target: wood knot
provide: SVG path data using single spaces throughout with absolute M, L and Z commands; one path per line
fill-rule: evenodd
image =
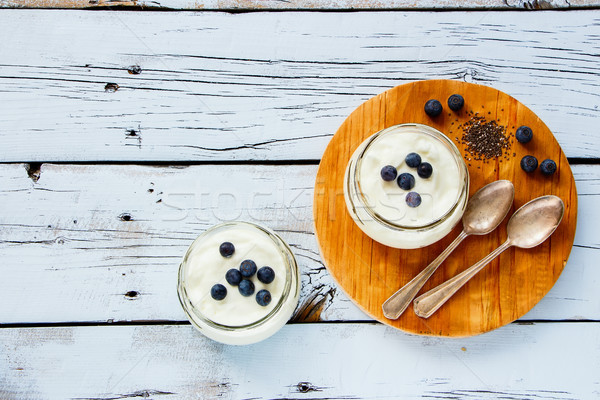
M 138 65 L 132 65 L 127 68 L 128 73 L 134 75 L 136 75 L 141 74 L 142 70 L 140 66 Z
M 129 292 L 125 293 L 125 297 L 132 299 L 136 298 L 139 294 L 139 292 L 135 291 L 127 291 Z
M 104 88 L 105 92 L 111 92 L 111 93 L 115 92 L 119 89 L 119 85 L 115 83 L 107 83 Z
M 120 220 L 128 222 L 132 220 L 132 219 L 131 215 L 127 213 L 124 213 L 119 216 Z
M 35 183 L 37 183 L 41 176 L 41 163 L 31 163 L 27 164 L 27 172 L 30 179 Z
M 298 390 L 301 393 L 306 393 L 314 391 L 320 391 L 319 388 L 316 387 L 309 382 L 300 382 L 296 385 Z

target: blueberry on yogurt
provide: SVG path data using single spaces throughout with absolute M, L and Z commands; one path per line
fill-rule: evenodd
M 397 183 L 400 188 L 405 190 L 409 190 L 413 188 L 415 185 L 415 179 L 413 175 L 409 173 L 402 173 L 398 178 Z
M 254 292 L 255 290 L 255 286 L 253 282 L 249 280 L 245 279 L 239 283 L 238 288 L 239 291 L 242 296 L 247 297 L 251 296 Z
M 211 289 L 211 297 L 214 299 L 219 301 L 224 299 L 225 298 L 227 294 L 227 290 L 225 286 L 221 284 L 215 284 Z
M 254 261 L 250 260 L 245 260 L 241 263 L 240 268 L 240 272 L 243 277 L 246 278 L 252 277 L 256 272 L 257 271 L 257 267 Z
M 259 291 L 256 295 L 256 300 L 259 305 L 263 306 L 267 306 L 271 301 L 271 295 L 269 291 L 264 289 Z
M 393 181 L 395 178 L 396 180 L 397 172 L 396 168 L 390 165 L 387 165 L 382 168 L 380 173 L 383 180 L 386 181 Z
M 422 178 L 426 179 L 432 176 L 433 168 L 431 164 L 426 162 L 423 162 L 418 166 L 417 171 L 418 175 Z
M 257 277 L 260 282 L 267 284 L 272 283 L 275 277 L 275 273 L 274 270 L 270 267 L 268 266 L 264 266 L 259 269 L 257 273 Z
M 240 271 L 236 269 L 231 269 L 229 270 L 228 270 L 225 277 L 227 282 L 231 285 L 234 286 L 238 285 L 242 280 L 242 275 Z
M 421 203 L 422 200 L 420 195 L 416 192 L 409 192 L 406 196 L 406 202 L 408 206 L 413 208 L 418 207 Z
M 219 251 L 222 256 L 227 258 L 232 256 L 235 250 L 235 249 L 234 245 L 230 242 L 224 242 L 219 246 Z
M 421 158 L 419 154 L 414 152 L 411 152 L 406 156 L 405 161 L 408 166 L 412 168 L 414 168 L 418 167 L 421 163 Z

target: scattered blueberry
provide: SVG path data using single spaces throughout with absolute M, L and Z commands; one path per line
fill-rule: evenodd
M 229 257 L 234 254 L 235 249 L 234 245 L 230 242 L 224 242 L 220 245 L 219 250 L 220 254 L 224 257 Z
M 554 174 L 557 168 L 556 164 L 553 160 L 549 159 L 545 159 L 547 160 L 542 161 L 540 165 L 540 169 L 543 174 L 546 175 L 550 175 Z
M 221 284 L 215 284 L 211 289 L 211 297 L 216 300 L 222 300 L 226 297 L 227 293 L 227 290 L 225 286 Z
M 423 162 L 418 166 L 417 171 L 418 175 L 422 178 L 426 179 L 432 176 L 433 168 L 431 164 L 426 162 Z
M 406 156 L 405 161 L 408 166 L 412 168 L 416 168 L 421 162 L 421 158 L 419 154 L 412 152 Z
M 525 155 L 522 159 L 520 163 L 522 169 L 527 172 L 532 172 L 536 169 L 538 165 L 538 161 L 535 157 L 530 155 Z
M 271 295 L 269 291 L 264 289 L 259 291 L 256 295 L 256 300 L 259 305 L 263 306 L 267 306 L 271 301 Z
M 416 192 L 409 192 L 406 196 L 406 203 L 411 207 L 418 207 L 421 203 L 421 196 Z
M 425 113 L 431 117 L 435 117 L 441 114 L 443 109 L 441 104 L 438 100 L 432 99 L 427 101 L 424 107 Z
M 239 284 L 238 288 L 241 295 L 246 297 L 250 296 L 254 293 L 255 287 L 252 281 L 245 279 L 239 283 Z
M 460 95 L 456 94 L 452 94 L 448 99 L 448 105 L 451 110 L 456 111 L 460 110 L 463 107 L 464 103 L 464 98 Z
M 397 179 L 397 183 L 399 187 L 405 190 L 409 190 L 413 188 L 415 184 L 415 179 L 412 174 L 408 173 L 401 173 Z
M 257 275 L 258 280 L 263 283 L 267 284 L 272 283 L 275 277 L 275 273 L 273 269 L 267 266 L 264 266 L 258 270 Z
M 239 284 L 240 283 L 242 279 L 242 275 L 239 270 L 235 269 L 231 269 L 229 270 L 228 270 L 225 277 L 226 277 L 226 281 L 231 285 L 235 286 Z
M 257 267 L 254 261 L 250 260 L 245 260 L 241 263 L 240 267 L 240 271 L 242 276 L 246 278 L 248 278 L 252 276 L 256 273 L 257 269 Z
M 533 134 L 532 129 L 526 126 L 520 126 L 516 131 L 515 135 L 517 140 L 521 143 L 527 143 L 532 140 Z
M 396 168 L 390 165 L 387 165 L 382 168 L 380 173 L 383 180 L 386 181 L 393 181 L 395 178 L 396 180 L 397 172 Z

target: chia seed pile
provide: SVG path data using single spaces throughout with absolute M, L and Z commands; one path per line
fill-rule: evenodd
M 498 125 L 495 120 L 488 121 L 482 116 L 477 113 L 470 112 L 472 118 L 457 128 L 462 129 L 463 133 L 460 142 L 466 146 L 466 152 L 471 156 L 466 158 L 468 161 L 475 160 L 482 160 L 486 163 L 488 159 L 502 157 L 508 161 L 512 140 L 506 132 L 506 127 L 502 125 Z

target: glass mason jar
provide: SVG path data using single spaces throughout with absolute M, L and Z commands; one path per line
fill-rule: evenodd
M 348 211 L 360 229 L 374 240 L 390 247 L 409 249 L 424 247 L 439 240 L 449 233 L 460 220 L 466 207 L 469 193 L 469 173 L 461 153 L 449 138 L 434 128 L 422 124 L 408 123 L 389 127 L 374 134 L 365 140 L 354 152 L 347 166 L 344 181 L 344 195 Z M 386 181 L 382 178 L 381 169 L 389 164 L 397 170 L 398 177 L 403 173 L 411 174 L 414 185 L 412 189 L 404 190 L 396 180 Z M 419 154 L 422 163 L 427 162 L 433 166 L 433 172 L 429 178 L 422 178 L 415 167 L 411 168 L 405 161 L 405 157 L 412 152 Z M 411 191 L 418 193 L 418 205 L 409 201 L 407 194 Z
M 272 335 L 285 325 L 297 306 L 300 289 L 299 270 L 294 256 L 289 246 L 273 231 L 252 223 L 235 221 L 219 224 L 205 231 L 190 245 L 179 268 L 178 285 L 179 300 L 192 325 L 209 338 L 227 344 L 241 345 L 254 343 L 263 340 Z M 237 286 L 228 284 L 224 274 L 230 269 L 238 269 L 242 260 L 253 259 L 259 269 L 264 265 L 270 266 L 275 272 L 275 279 L 269 285 L 258 281 L 256 274 L 248 279 L 254 282 L 255 290 L 253 294 L 247 297 L 242 296 Z M 217 283 L 222 283 L 227 289 L 227 294 L 221 302 L 211 297 L 211 287 Z M 255 296 L 261 288 L 269 290 L 273 298 L 267 306 L 261 306 Z M 219 250 L 220 244 L 226 241 L 232 242 L 236 248 L 232 256 L 224 257 Z

